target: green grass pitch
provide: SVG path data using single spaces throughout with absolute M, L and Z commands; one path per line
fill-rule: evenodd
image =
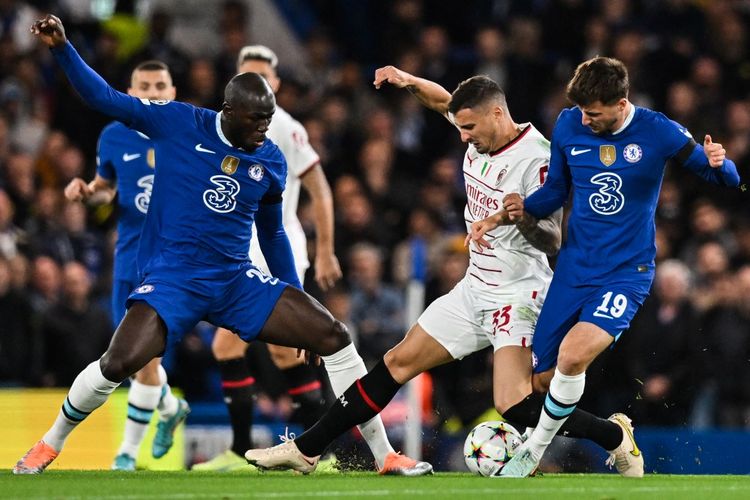
M 209 498 L 220 499 L 258 498 L 265 499 L 321 498 L 350 499 L 386 498 L 391 499 L 450 499 L 454 500 L 486 498 L 529 499 L 673 499 L 685 500 L 702 499 L 750 499 L 750 477 L 732 476 L 649 475 L 642 479 L 625 479 L 613 474 L 551 475 L 526 479 L 491 479 L 459 473 L 441 473 L 422 478 L 381 477 L 374 473 L 323 474 L 300 476 L 278 472 L 255 474 L 243 472 L 228 473 L 154 472 L 145 471 L 132 473 L 101 471 L 49 471 L 39 476 L 13 476 L 9 470 L 0 471 L 0 499 L 58 499 L 96 498 L 118 500 L 145 499 L 168 499 L 183 500 Z

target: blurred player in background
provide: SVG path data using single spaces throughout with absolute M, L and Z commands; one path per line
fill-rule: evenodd
M 612 345 L 626 329 L 649 292 L 655 270 L 655 212 L 666 161 L 670 159 L 712 183 L 727 186 L 739 186 L 739 177 L 734 163 L 725 157 L 726 151 L 707 134 L 701 147 L 684 127 L 660 113 L 634 105 L 628 100 L 629 82 L 627 70 L 623 63 L 613 58 L 597 57 L 579 64 L 567 87 L 567 97 L 575 106 L 561 112 L 553 132 L 549 178 L 542 188 L 524 199 L 528 193 L 511 193 L 503 201 L 504 210 L 472 226 L 471 238 L 485 248 L 490 244 L 484 236 L 502 225 L 516 223 L 526 217 L 543 218 L 556 211 L 566 203 L 572 190 L 572 206 L 566 242 L 561 251 L 548 295 L 538 322 L 533 347 L 538 386 L 548 392 L 538 424 L 530 437 L 500 473 L 505 477 L 526 477 L 534 471 L 551 440 L 575 409 L 584 391 L 586 369 L 599 354 Z M 634 440 L 632 423 L 625 415 L 615 414 L 611 418 L 626 430 L 625 438 L 610 459 L 626 476 L 643 476 L 643 457 Z
M 304 284 L 304 275 L 309 266 L 306 237 L 297 215 L 297 210 L 301 185 L 309 192 L 313 210 L 316 236 L 315 280 L 324 292 L 342 277 L 340 266 L 333 249 L 333 205 L 331 191 L 320 163 L 319 156 L 309 143 L 305 128 L 278 105 L 275 114 L 266 134 L 279 148 L 286 158 L 288 167 L 286 187 L 282 206 L 284 227 L 289 238 L 299 280 Z M 252 447 L 251 431 L 253 411 L 254 380 L 251 376 L 246 358 L 247 343 L 226 329 L 218 328 L 213 341 L 212 350 L 220 368 L 224 398 L 229 411 L 233 437 L 231 447 L 207 462 L 193 466 L 193 470 L 226 471 L 248 467 L 242 454 Z M 290 420 L 301 422 L 306 429 L 322 415 L 325 408 L 322 382 L 318 379 L 318 371 L 298 356 L 296 349 L 269 344 L 268 349 L 272 359 L 283 375 L 287 391 L 296 408 Z M 274 92 L 278 91 L 281 82 L 277 74 L 278 59 L 273 51 L 263 45 L 245 46 L 238 55 L 237 73 L 254 72 L 266 78 Z M 250 260 L 265 273 L 270 274 L 256 237 L 252 238 L 250 253 Z
M 543 396 L 532 394 L 532 366 L 531 349 L 536 321 L 552 275 L 546 255 L 555 255 L 560 247 L 562 209 L 542 219 L 527 217 L 518 220 L 514 227 L 500 228 L 491 234 L 492 248 L 471 248 L 470 263 L 465 276 L 452 291 L 431 303 L 400 343 L 389 351 L 379 363 L 344 394 L 316 425 L 293 441 L 266 450 L 249 450 L 247 460 L 262 467 L 305 469 L 305 464 L 321 454 L 331 441 L 350 427 L 380 412 L 408 380 L 425 371 L 493 345 L 493 391 L 495 407 L 507 420 L 522 428 L 536 423 Z M 377 88 L 386 83 L 408 90 L 425 106 L 446 116 L 459 130 L 462 141 L 469 145 L 462 165 L 468 201 L 464 212 L 467 225 L 486 216 L 500 206 L 504 192 L 515 191 L 532 194 L 544 183 L 549 163 L 549 142 L 529 123 L 516 124 L 511 117 L 503 90 L 490 78 L 479 76 L 463 81 L 452 95 L 437 84 L 389 66 L 376 70 L 374 83 Z M 622 441 L 623 431 L 614 423 L 579 410 L 564 431 L 567 435 L 592 439 L 608 451 Z
M 107 126 L 99 136 L 97 156 L 97 174 L 89 184 L 80 178 L 72 179 L 65 189 L 65 197 L 72 201 L 80 201 L 92 206 L 111 203 L 118 193 L 119 216 L 117 230 L 118 236 L 115 251 L 111 310 L 114 326 L 117 327 L 125 314 L 127 297 L 138 285 L 136 258 L 138 242 L 151 197 L 155 164 L 155 152 L 152 142 L 147 136 L 116 121 Z M 167 377 L 158 357 L 136 373 L 129 388 L 127 417 L 123 441 L 112 466 L 114 470 L 135 470 L 136 457 L 154 410 L 160 411 L 157 432 L 152 447 L 152 456 L 159 458 L 166 454 L 172 445 L 174 429 L 188 416 L 189 408 L 185 401 L 174 396 L 166 382 Z M 153 60 L 141 63 L 133 70 L 128 94 L 138 98 L 153 100 L 174 100 L 176 92 L 168 67 L 162 62 Z

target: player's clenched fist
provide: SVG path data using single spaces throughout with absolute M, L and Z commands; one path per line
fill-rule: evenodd
M 375 74 L 375 78 L 373 83 L 376 89 L 379 89 L 383 83 L 389 83 L 398 88 L 403 88 L 409 84 L 409 78 L 411 75 L 393 66 L 389 65 L 376 70 Z
M 726 157 L 726 151 L 720 143 L 713 143 L 710 135 L 706 135 L 704 139 L 704 152 L 709 161 L 709 165 L 713 168 L 721 168 Z
M 31 26 L 30 31 L 41 39 L 43 43 L 50 47 L 54 47 L 65 44 L 66 40 L 66 37 L 63 25 L 59 18 L 53 15 L 49 14 L 43 18 L 37 21 Z
M 71 201 L 85 201 L 93 194 L 91 189 L 87 183 L 81 178 L 74 178 L 64 189 L 65 198 Z
M 523 219 L 524 213 L 524 199 L 517 193 L 510 193 L 503 198 L 503 207 L 508 214 L 508 218 L 512 221 L 515 222 Z

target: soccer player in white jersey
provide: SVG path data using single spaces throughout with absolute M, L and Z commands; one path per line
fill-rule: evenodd
M 304 275 L 309 266 L 306 237 L 297 215 L 300 187 L 304 186 L 311 197 L 316 233 L 315 278 L 321 289 L 328 290 L 343 276 L 333 248 L 333 206 L 331 192 L 320 162 L 319 156 L 309 143 L 305 128 L 278 105 L 266 135 L 279 147 L 286 158 L 288 166 L 287 182 L 283 200 L 283 223 L 291 245 L 300 282 L 304 283 Z M 218 328 L 211 348 L 221 368 L 222 386 L 232 422 L 233 442 L 230 448 L 210 461 L 194 466 L 193 470 L 225 471 L 248 467 L 242 454 L 251 447 L 250 430 L 252 419 L 253 389 L 245 354 L 248 344 L 228 330 Z M 324 411 L 321 384 L 315 369 L 298 356 L 296 349 L 268 344 L 268 349 L 275 364 L 284 374 L 289 394 L 298 408 L 299 417 L 305 428 L 315 423 Z M 370 445 L 380 470 L 417 475 L 432 471 L 429 465 L 395 453 L 388 442 L 380 418 L 366 424 L 363 434 Z M 273 50 L 261 45 L 245 46 L 238 55 L 237 73 L 253 72 L 263 75 L 276 93 L 281 83 L 276 70 L 279 61 Z M 255 237 L 250 248 L 250 260 L 265 272 L 271 274 Z M 333 377 L 331 381 L 334 391 L 338 396 L 346 387 Z
M 452 291 L 433 302 L 411 328 L 402 342 L 389 351 L 371 371 L 352 385 L 317 424 L 293 441 L 266 450 L 251 450 L 245 455 L 249 462 L 261 467 L 301 469 L 303 464 L 317 458 L 335 437 L 382 410 L 405 382 L 428 369 L 463 357 L 491 345 L 494 350 L 493 390 L 495 407 L 510 421 L 524 428 L 538 419 L 540 400 L 532 394 L 532 371 L 531 346 L 537 318 L 552 275 L 546 254 L 556 254 L 561 242 L 561 209 L 549 217 L 541 220 L 527 217 L 511 227 L 499 228 L 490 235 L 492 246 L 487 249 L 471 248 L 470 263 L 465 276 Z M 458 128 L 462 141 L 468 144 L 463 166 L 467 195 L 465 214 L 467 226 L 501 207 L 504 193 L 514 191 L 531 194 L 544 183 L 549 161 L 549 142 L 529 123 L 518 124 L 511 118 L 502 89 L 488 77 L 478 76 L 462 82 L 453 94 L 433 82 L 413 76 L 389 65 L 377 70 L 374 83 L 377 88 L 386 83 L 409 90 L 423 105 L 444 115 Z M 590 438 L 605 447 L 612 441 L 602 441 L 600 433 L 605 427 L 619 444 L 623 432 L 614 424 L 578 409 L 572 423 L 564 429 L 570 436 Z

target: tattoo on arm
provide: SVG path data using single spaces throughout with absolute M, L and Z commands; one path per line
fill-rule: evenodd
M 562 235 L 561 228 L 562 210 L 560 210 L 547 218 L 540 220 L 535 219 L 532 215 L 526 214 L 523 220 L 516 223 L 516 227 L 532 246 L 550 256 L 557 254 L 560 248 Z
M 417 86 L 412 84 L 413 85 L 408 85 L 405 87 L 407 91 L 416 96 L 416 95 L 420 94 L 420 91 L 418 87 Z

